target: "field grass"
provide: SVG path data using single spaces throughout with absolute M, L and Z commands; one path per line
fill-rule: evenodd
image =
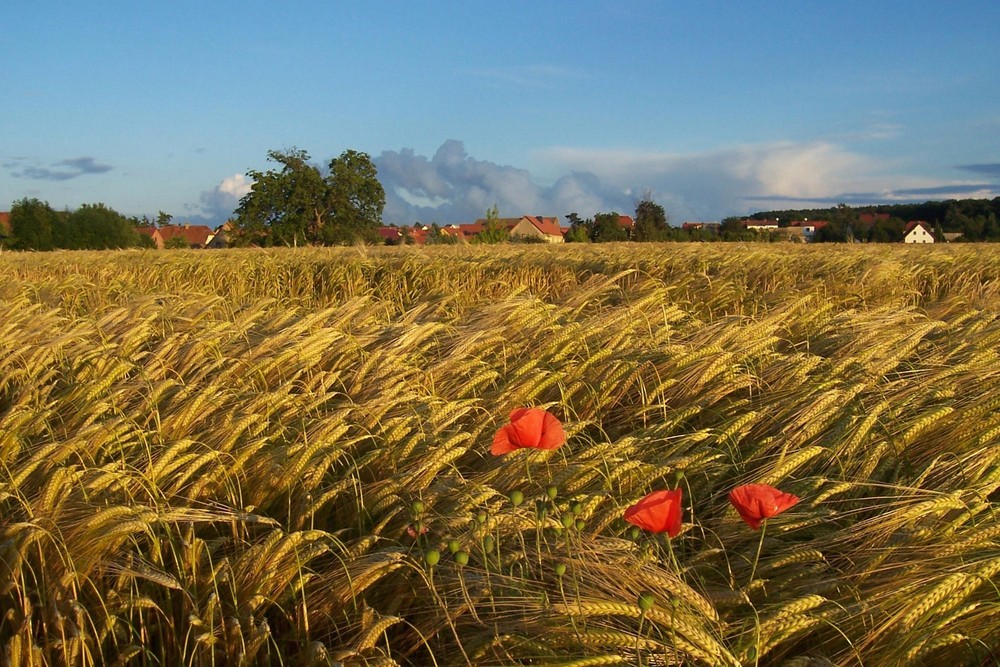
M 897 247 L 678 245 L 664 246 L 332 249 L 263 251 L 0 254 L 0 643 L 5 664 L 250 665 L 638 665 L 993 665 L 1000 660 L 1000 252 L 994 246 Z M 546 407 L 563 421 L 569 440 L 561 449 L 490 456 L 492 436 L 516 406 Z M 674 539 L 630 531 L 622 511 L 648 492 L 683 487 L 685 529 Z M 725 499 L 730 488 L 746 482 L 767 482 L 802 499 L 759 533 L 743 524 Z M 656 601 L 646 612 L 636 602 L 646 592 Z

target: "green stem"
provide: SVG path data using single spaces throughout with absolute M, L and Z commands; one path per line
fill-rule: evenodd
M 760 556 L 765 535 L 767 522 L 766 518 L 762 523 L 760 539 L 758 545 L 747 586 L 748 590 L 754 579 Z

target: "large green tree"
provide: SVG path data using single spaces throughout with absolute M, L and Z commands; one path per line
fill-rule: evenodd
M 15 247 L 28 250 L 50 250 L 57 247 L 57 237 L 61 237 L 61 217 L 46 203 L 34 198 L 24 198 L 13 203 L 10 213 L 11 233 L 16 240 Z
M 65 244 L 62 246 L 73 249 L 109 249 L 135 247 L 139 244 L 139 236 L 134 227 L 126 217 L 102 203 L 85 204 L 68 215 Z
M 634 241 L 659 241 L 666 240 L 669 231 L 668 220 L 665 210 L 662 206 L 653 202 L 650 196 L 646 196 L 636 204 L 635 216 Z
M 592 230 L 592 241 L 596 243 L 606 242 L 627 241 L 629 237 L 628 233 L 621 225 L 620 218 L 622 217 L 616 212 L 609 213 L 599 213 L 594 216 Z
M 246 173 L 254 182 L 249 193 L 242 198 L 236 211 L 233 239 L 236 244 L 293 245 L 312 243 L 343 243 L 375 240 L 385 202 L 384 190 L 377 178 L 377 170 L 367 154 L 349 150 L 330 162 L 328 175 L 322 174 L 319 168 L 309 162 L 310 156 L 306 151 L 293 148 L 285 151 L 268 151 L 268 160 L 280 164 L 281 168 L 265 171 L 250 170 Z
M 377 242 L 382 213 L 385 205 L 385 192 L 377 177 L 377 169 L 367 154 L 348 149 L 329 163 L 329 174 L 326 179 L 327 197 L 331 211 L 329 221 L 321 230 L 321 237 L 324 242 L 330 243 Z

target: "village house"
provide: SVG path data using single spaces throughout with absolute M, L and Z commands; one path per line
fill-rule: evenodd
M 519 218 L 499 218 L 498 222 L 511 238 L 536 239 L 550 243 L 560 243 L 564 241 L 563 236 L 564 232 L 556 217 L 532 216 L 523 216 Z M 477 219 L 475 223 L 458 225 L 458 229 L 463 240 L 470 240 L 482 232 L 486 225 L 486 219 Z
M 904 243 L 934 243 L 935 241 L 933 232 L 927 222 L 917 220 L 908 223 L 904 231 Z
M 0 239 L 12 236 L 12 231 L 10 223 L 10 212 L 0 212 Z
M 777 230 L 779 227 L 778 220 L 773 220 L 769 219 L 759 220 L 749 218 L 742 221 L 745 228 L 754 231 L 764 231 Z
M 164 248 L 164 240 L 158 228 L 151 226 L 136 226 L 135 231 L 142 236 L 150 238 L 153 242 L 155 248 L 159 250 Z
M 689 221 L 687 222 L 683 222 L 681 226 L 682 230 L 690 232 L 691 231 L 703 230 L 710 231 L 719 232 L 721 228 L 721 223 L 715 222 L 709 222 Z
M 165 248 L 173 245 L 183 245 L 189 248 L 207 248 L 215 235 L 212 229 L 204 225 L 196 225 L 184 224 L 182 225 L 163 225 L 158 230 Z M 179 238 L 179 241 L 172 241 Z
M 829 221 L 819 220 L 810 221 L 806 219 L 799 221 L 792 221 L 789 226 L 790 228 L 801 229 L 802 238 L 807 242 L 812 241 L 817 231 L 827 225 Z
M 219 249 L 229 247 L 229 238 L 234 228 L 233 220 L 228 220 L 215 229 L 211 238 L 206 247 L 214 249 Z

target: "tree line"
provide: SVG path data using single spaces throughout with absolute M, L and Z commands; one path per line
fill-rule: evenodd
M 1000 197 L 992 199 L 971 199 L 936 201 L 920 203 L 853 207 L 842 204 L 830 208 L 778 210 L 754 213 L 750 219 L 779 219 L 779 226 L 786 225 L 794 220 L 826 220 L 830 224 L 817 231 L 817 241 L 837 241 L 902 242 L 906 224 L 914 219 L 927 222 L 935 232 L 936 240 L 944 240 L 945 233 L 959 233 L 962 241 L 975 242 L 985 241 L 994 242 L 1000 241 Z M 876 218 L 867 222 L 861 222 L 863 213 Z
M 59 249 L 88 250 L 119 249 L 137 247 L 155 247 L 152 239 L 137 232 L 135 228 L 148 220 L 125 216 L 102 203 L 85 204 L 74 210 L 55 210 L 47 203 L 34 198 L 24 198 L 12 203 L 9 219 L 11 238 L 4 240 L 4 245 L 14 249 L 43 251 Z

